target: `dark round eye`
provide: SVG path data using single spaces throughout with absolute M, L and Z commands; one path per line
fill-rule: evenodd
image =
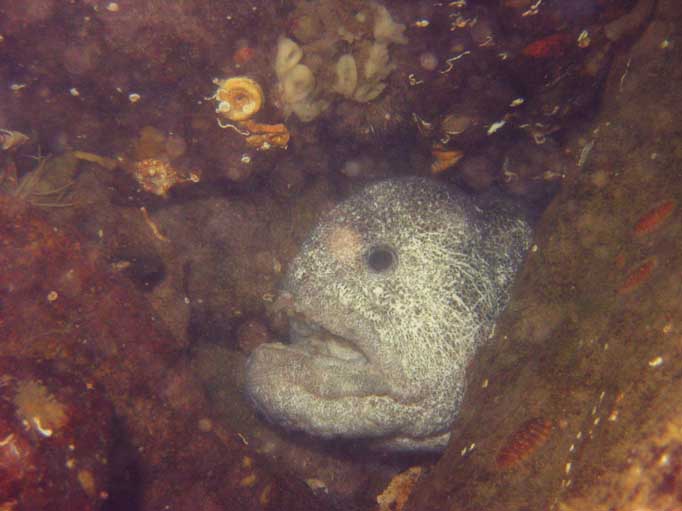
M 372 271 L 379 273 L 385 272 L 393 268 L 397 262 L 397 255 L 392 248 L 384 245 L 379 245 L 371 248 L 367 254 L 367 264 Z

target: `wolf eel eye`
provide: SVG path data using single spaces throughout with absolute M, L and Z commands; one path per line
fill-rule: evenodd
M 384 245 L 377 245 L 370 248 L 366 256 L 366 261 L 371 271 L 378 273 L 384 273 L 392 269 L 397 265 L 398 259 L 396 252 L 391 247 Z

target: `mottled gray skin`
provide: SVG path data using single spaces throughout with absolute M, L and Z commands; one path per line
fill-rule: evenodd
M 373 447 L 397 450 L 440 450 L 446 445 L 451 425 L 460 407 L 465 389 L 465 371 L 480 344 L 488 338 L 499 313 L 508 301 L 509 289 L 530 242 L 531 230 L 523 214 L 501 202 L 478 205 L 471 197 L 427 179 L 407 178 L 377 182 L 338 205 L 320 221 L 291 265 L 283 282 L 280 302 L 291 314 L 291 342 L 264 344 L 253 352 L 247 364 L 246 391 L 259 410 L 275 423 L 321 437 L 370 438 Z

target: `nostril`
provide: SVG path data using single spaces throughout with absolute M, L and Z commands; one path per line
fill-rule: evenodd
M 393 268 L 397 262 L 397 255 L 393 249 L 384 245 L 378 245 L 380 246 L 375 246 L 370 249 L 367 255 L 367 264 L 372 271 L 379 273 L 385 272 Z

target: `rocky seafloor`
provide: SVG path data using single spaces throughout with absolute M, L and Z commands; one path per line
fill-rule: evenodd
M 256 509 L 673 510 L 682 506 L 679 371 L 680 182 L 677 170 L 682 154 L 679 130 L 680 8 L 675 1 L 582 1 L 391 2 L 384 11 L 370 2 L 79 1 L 30 0 L 20 3 L 0 0 L 0 166 L 0 389 L 0 509 Z M 402 457 L 364 452 L 361 442 L 336 444 L 284 432 L 265 423 L 242 398 L 244 360 L 256 345 L 286 336 L 286 323 L 272 306 L 281 276 L 316 219 L 348 193 L 379 177 L 425 174 L 475 193 L 494 191 L 517 199 L 537 211 L 536 237 L 508 309 L 470 371 L 468 396 L 447 451 L 440 457 Z M 276 66 L 283 40 L 293 41 L 315 82 L 298 89 L 287 88 L 292 73 Z M 261 105 L 245 119 L 234 116 L 251 104 L 224 84 L 230 77 L 248 77 L 260 86 Z M 360 77 L 340 82 L 337 64 L 346 54 L 353 57 Z

